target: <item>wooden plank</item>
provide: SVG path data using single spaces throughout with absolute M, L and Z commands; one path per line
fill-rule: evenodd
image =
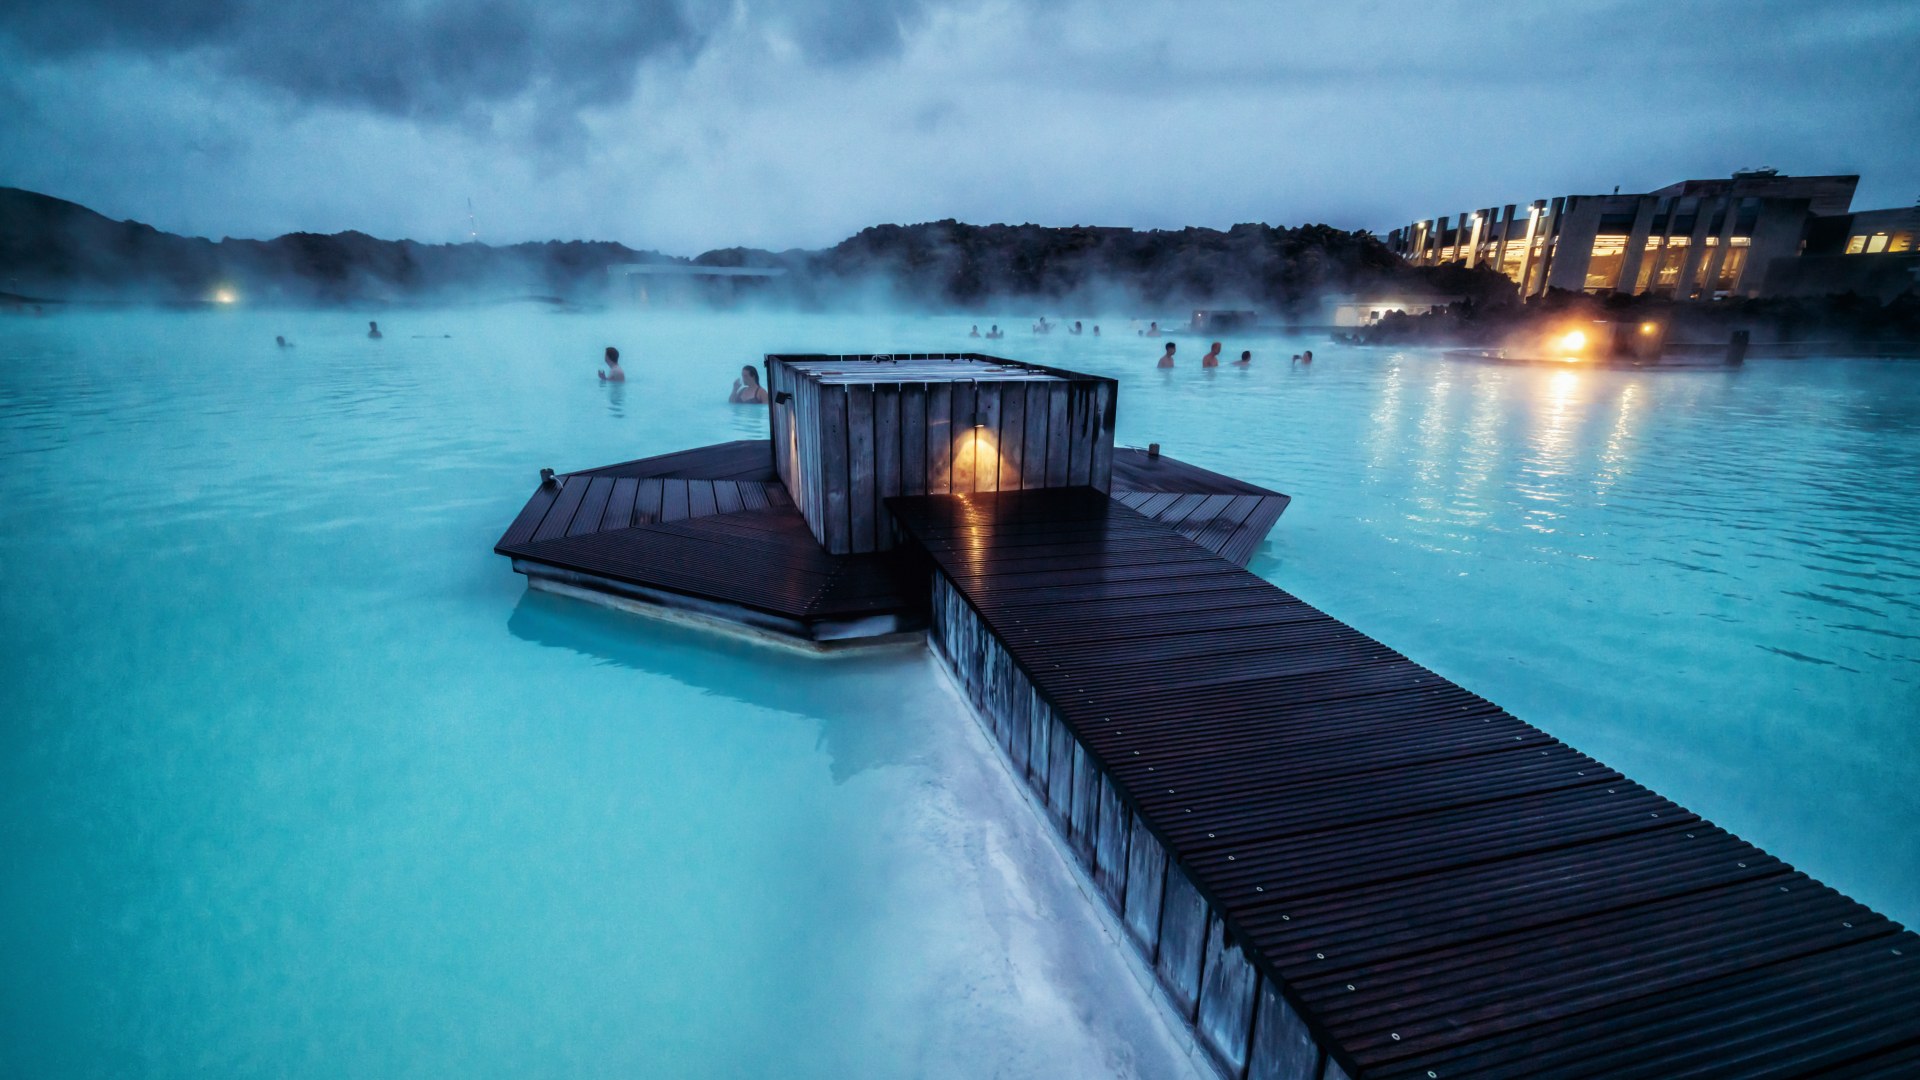
M 591 478 L 575 475 L 564 478 L 559 494 L 531 537 L 531 541 L 542 541 L 565 535 L 579 506 L 591 483 Z
M 737 512 L 744 508 L 740 484 L 732 481 L 714 481 L 713 488 L 715 513 L 724 514 Z
M 951 442 L 947 455 L 952 467 L 951 490 L 956 493 L 975 491 L 973 440 L 973 427 L 977 411 L 977 393 L 972 383 L 955 383 L 950 387 L 951 399 L 951 420 L 948 432 Z
M 717 503 L 713 480 L 687 480 L 688 508 L 687 516 L 691 518 L 711 516 L 717 512 Z
M 858 552 L 873 551 L 877 546 L 877 522 L 880 511 L 876 498 L 877 478 L 877 454 L 875 425 L 876 393 L 872 385 L 851 385 L 846 388 L 848 462 L 848 550 Z
M 612 477 L 593 477 L 566 535 L 590 534 L 598 531 L 615 482 Z
M 927 387 L 921 384 L 907 384 L 901 388 L 900 402 L 901 482 L 901 494 L 911 495 L 924 494 L 928 492 L 927 438 L 928 408 Z
M 1117 385 L 1111 382 L 1101 381 L 1095 385 L 1094 404 L 1097 421 L 1092 452 L 1090 484 L 1098 490 L 1105 492 L 1111 489 L 1112 467 L 1117 411 Z
M 1048 412 L 1051 384 L 1035 383 L 1024 387 L 1024 424 L 1020 465 L 1019 489 L 1046 487 Z
M 496 551 L 514 547 L 531 539 L 535 531 L 546 516 L 560 492 L 561 485 L 556 483 L 551 485 L 543 484 L 536 490 L 496 545 Z
M 636 478 L 624 477 L 616 480 L 601 525 L 601 531 L 630 527 L 640 481 Z
M 637 488 L 633 524 L 640 525 L 660 521 L 663 505 L 665 480 L 658 478 L 642 478 Z
M 928 494 L 946 494 L 952 491 L 952 385 L 933 385 L 926 388 L 928 404 L 927 434 Z
M 792 459 L 795 447 L 791 429 L 791 402 L 780 404 L 776 400 L 781 393 L 790 391 L 791 374 L 787 365 L 769 360 L 765 364 L 765 381 L 770 404 L 770 433 L 776 472 L 783 482 L 792 485 Z
M 1071 405 L 1071 388 L 1065 382 L 1047 385 L 1048 407 L 1047 420 L 1046 487 L 1064 487 L 1070 481 L 1070 460 L 1071 430 L 1069 416 Z
M 821 444 L 819 481 L 823 494 L 820 519 L 824 534 L 823 544 L 831 554 L 846 554 L 852 550 L 850 510 L 852 482 L 849 454 L 849 387 L 815 387 L 820 399 L 819 439 Z
M 973 477 L 973 491 L 997 491 L 1002 449 L 1000 433 L 1002 386 L 992 383 L 981 383 L 975 387 L 975 425 L 967 440 L 972 450 L 969 459 Z
M 881 383 L 874 390 L 874 454 L 875 472 L 873 509 L 877 550 L 892 548 L 892 527 L 883 503 L 885 498 L 904 493 L 902 477 L 903 438 L 901 417 L 902 401 L 901 386 Z
M 1068 484 L 1073 485 L 1090 485 L 1092 473 L 1094 441 L 1097 434 L 1097 417 L 1095 413 L 1095 400 L 1092 388 L 1082 382 L 1069 386 L 1069 441 Z
M 996 488 L 1000 490 L 1020 490 L 1023 486 L 1024 445 L 1026 428 L 1025 413 L 1028 385 L 1010 384 L 1001 389 L 998 430 L 999 466 Z
M 663 491 L 662 508 L 660 514 L 660 521 L 665 522 L 684 520 L 691 516 L 690 508 L 689 481 L 675 478 L 667 478 L 662 481 Z

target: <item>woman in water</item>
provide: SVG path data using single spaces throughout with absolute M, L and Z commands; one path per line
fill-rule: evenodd
M 989 339 L 999 339 L 1004 337 L 1004 332 L 1002 332 L 996 324 L 992 324 L 989 331 L 985 336 Z
M 976 323 L 971 328 L 968 336 L 971 338 L 980 338 L 981 336 Z
M 758 370 L 749 364 L 742 368 L 740 379 L 736 380 L 729 398 L 729 404 L 765 404 L 769 397 L 760 382 Z
M 383 336 L 379 329 L 376 321 L 369 321 L 369 330 L 367 336 L 371 339 L 381 339 Z
M 596 373 L 603 382 L 626 382 L 626 377 L 619 363 L 619 352 L 615 347 L 607 346 L 604 353 L 604 362 L 608 370 Z
M 1251 354 L 1250 350 L 1243 350 L 1239 360 L 1234 362 L 1234 366 L 1250 366 L 1251 360 Z
M 1175 365 L 1174 356 L 1177 345 L 1173 342 L 1168 342 L 1165 347 L 1165 351 L 1159 359 L 1157 369 L 1172 369 Z

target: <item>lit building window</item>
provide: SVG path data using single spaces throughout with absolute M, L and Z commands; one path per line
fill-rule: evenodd
M 1655 288 L 1665 290 L 1673 290 L 1678 284 L 1687 253 L 1690 237 L 1675 236 L 1669 238 L 1661 257 L 1655 278 Z
M 1718 241 L 1718 237 L 1710 236 L 1704 239 L 1707 250 L 1702 253 L 1698 260 L 1692 282 L 1690 287 L 1695 291 L 1701 291 L 1706 289 L 1708 285 L 1708 277 Z
M 1888 233 L 1875 233 L 1866 243 L 1866 253 L 1880 253 L 1886 251 L 1888 244 Z
M 1845 254 L 1858 254 L 1863 252 L 1867 241 L 1867 237 L 1863 235 L 1854 235 L 1849 240 Z
M 1913 233 L 1902 232 L 1893 234 L 1887 249 L 1889 253 L 1905 252 L 1913 249 L 1914 243 Z
M 1602 235 L 1595 238 L 1588 264 L 1585 285 L 1586 290 L 1607 290 L 1615 287 L 1623 263 L 1627 237 L 1619 235 Z
M 1645 243 L 1645 248 L 1639 266 L 1634 292 L 1637 294 L 1646 292 L 1651 282 L 1653 272 L 1657 263 L 1662 241 L 1660 236 L 1649 236 Z
M 1722 292 L 1731 292 L 1736 289 L 1743 269 L 1750 244 L 1750 238 L 1737 236 L 1730 239 L 1728 249 L 1724 256 L 1716 282 L 1716 290 Z

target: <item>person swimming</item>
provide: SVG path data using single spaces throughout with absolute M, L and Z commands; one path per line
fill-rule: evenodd
M 1076 320 L 1072 325 L 1070 332 L 1073 335 L 1081 335 L 1083 332 L 1082 322 Z
M 973 324 L 968 335 L 971 338 L 979 338 L 982 336 L 976 324 Z
M 1050 333 L 1052 327 L 1048 322 L 1045 316 L 1040 316 L 1032 329 L 1033 333 L 1042 335 Z
M 991 324 L 989 332 L 984 336 L 989 339 L 999 339 L 1004 337 L 1004 332 L 995 324 Z
M 1219 355 L 1222 348 L 1222 343 L 1218 341 L 1211 343 L 1210 351 L 1203 356 L 1201 363 L 1202 368 L 1217 368 L 1219 364 Z
M 1172 369 L 1175 365 L 1175 359 L 1176 343 L 1168 342 L 1157 364 L 1158 369 Z
M 1161 336 L 1161 331 L 1156 321 L 1150 321 L 1146 330 L 1143 335 L 1150 338 L 1157 338 Z
M 1101 331 L 1099 325 L 1095 324 L 1092 328 L 1092 336 L 1101 336 Z
M 378 327 L 377 322 L 369 320 L 369 329 L 367 337 L 371 339 L 381 339 L 383 336 Z
M 277 335 L 275 340 L 278 347 L 283 349 L 293 347 L 292 343 L 288 342 L 284 336 Z
M 607 382 L 623 382 L 627 380 L 624 371 L 620 366 L 618 349 L 612 346 L 607 346 L 604 353 L 604 362 L 608 370 L 596 373 L 601 380 Z
M 1250 350 L 1243 350 L 1238 360 L 1234 362 L 1234 366 L 1250 366 L 1252 356 Z
M 765 404 L 769 397 L 760 382 L 758 370 L 749 364 L 742 367 L 741 378 L 735 380 L 732 392 L 728 398 L 730 404 Z

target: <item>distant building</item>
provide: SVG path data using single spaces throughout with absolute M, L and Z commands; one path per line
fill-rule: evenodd
M 1365 327 L 1380 322 L 1386 315 L 1398 312 L 1413 315 L 1426 314 L 1445 307 L 1465 297 L 1401 291 L 1389 294 L 1354 296 L 1329 296 L 1321 299 L 1326 324 L 1335 327 Z
M 616 283 L 623 282 L 628 298 L 642 306 L 723 302 L 735 299 L 742 284 L 761 283 L 786 275 L 786 269 L 719 266 L 689 263 L 661 263 L 617 263 L 608 267 L 608 274 Z
M 1917 235 L 1908 210 L 1849 213 L 1858 176 L 1786 176 L 1769 169 L 1739 172 L 1726 179 L 1686 180 L 1647 193 L 1564 196 L 1417 221 L 1388 234 L 1387 243 L 1406 260 L 1422 266 L 1452 263 L 1495 268 L 1514 281 L 1523 297 L 1542 295 L 1549 288 L 1600 294 L 1650 294 L 1681 298 L 1755 296 L 1773 292 L 1774 269 L 1806 255 L 1912 252 Z M 1796 295 L 1822 289 L 1817 275 L 1790 274 Z

